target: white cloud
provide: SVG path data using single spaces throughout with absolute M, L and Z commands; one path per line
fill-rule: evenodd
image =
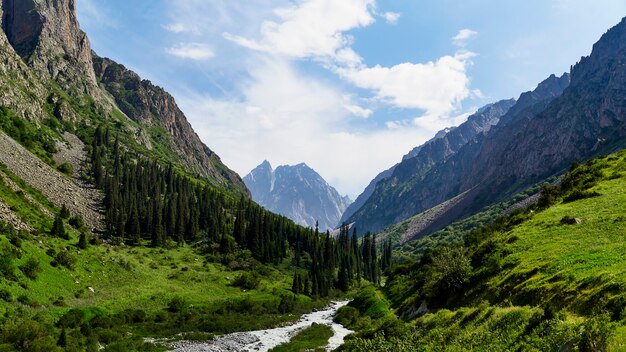
M 377 17 L 393 23 L 400 16 L 392 13 L 378 14 L 375 0 L 314 0 L 282 1 L 278 9 L 268 8 L 268 1 L 251 0 L 254 4 L 246 7 L 228 0 L 189 0 L 172 4 L 174 8 L 168 23 L 183 23 L 190 28 L 197 28 L 204 39 L 212 38 L 211 49 L 218 50 L 220 57 L 206 62 L 208 66 L 222 62 L 229 68 L 238 67 L 229 92 L 220 98 L 195 91 L 183 91 L 176 95 L 179 104 L 200 136 L 222 159 L 229 167 L 244 175 L 266 158 L 275 165 L 305 162 L 319 172 L 326 180 L 340 191 L 356 197 L 376 174 L 397 162 L 407 151 L 429 139 L 439 130 L 450 125 L 460 101 L 471 95 L 466 69 L 471 63 L 472 53 L 463 51 L 425 63 L 405 63 L 387 67 L 365 65 L 363 59 L 353 48 L 353 40 L 348 31 L 372 25 Z M 396 107 L 394 121 L 388 122 L 372 117 L 380 102 Z M 336 78 L 303 72 L 299 63 L 312 59 L 312 63 L 329 70 Z M 404 108 L 424 110 L 423 117 L 408 116 Z M 354 87 L 372 91 L 373 98 L 363 91 Z M 213 14 L 211 20 L 207 20 L 207 13 Z
M 346 104 L 344 106 L 348 111 L 354 115 L 365 119 L 370 117 L 373 113 L 374 112 L 370 109 L 364 108 L 357 105 Z
M 224 32 L 225 38 L 250 49 L 293 58 L 311 58 L 330 59 L 344 63 L 353 64 L 361 59 L 349 47 L 352 43 L 352 39 L 344 33 L 352 29 L 368 26 L 375 21 L 372 12 L 375 6 L 375 0 L 308 0 L 293 6 L 276 9 L 274 13 L 278 18 L 279 22 L 267 20 L 263 22 L 260 29 L 261 37 L 257 40 Z
M 445 56 L 435 61 L 422 64 L 418 63 L 404 63 L 390 67 L 383 67 L 379 65 L 370 68 L 366 67 L 344 69 L 340 68 L 338 72 L 346 79 L 361 88 L 373 90 L 378 98 L 395 106 L 403 108 L 423 109 L 428 114 L 447 115 L 456 109 L 462 100 L 470 96 L 469 79 L 466 73 L 466 69 L 471 62 L 472 52 L 458 52 L 455 56 Z
M 166 48 L 166 52 L 171 55 L 182 58 L 186 59 L 199 60 L 206 60 L 214 57 L 215 55 L 212 49 L 208 45 L 200 43 L 181 43 L 173 47 Z
M 381 15 L 385 18 L 385 19 L 387 23 L 392 24 L 396 24 L 401 16 L 401 14 L 400 13 L 390 12 L 386 12 Z
M 179 23 L 172 23 L 165 25 L 162 26 L 164 29 L 170 32 L 175 33 L 187 33 L 185 32 L 198 33 L 197 29 L 191 28 L 186 25 L 182 23 L 178 22 Z
M 461 29 L 452 39 L 453 44 L 459 47 L 464 47 L 466 46 L 468 41 L 475 38 L 478 34 L 479 33 L 475 31 L 470 29 L 465 28 L 467 29 Z

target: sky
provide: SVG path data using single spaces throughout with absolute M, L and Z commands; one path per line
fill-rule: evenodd
M 219 155 L 225 164 L 243 176 L 266 159 L 274 166 L 304 162 L 315 170 L 340 192 L 354 199 L 376 174 L 398 162 L 411 149 L 429 139 L 440 129 L 460 124 L 479 107 L 503 99 L 516 98 L 552 74 L 560 75 L 589 53 L 600 36 L 626 16 L 626 0 L 463 0 L 77 0 L 78 18 L 95 51 L 124 65 L 171 93 L 202 140 Z

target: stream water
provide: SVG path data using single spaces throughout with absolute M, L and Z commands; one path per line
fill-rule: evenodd
M 332 320 L 337 310 L 341 307 L 346 305 L 348 301 L 334 302 L 323 310 L 303 315 L 300 320 L 290 325 L 282 327 L 270 329 L 246 332 L 233 333 L 218 337 L 214 340 L 209 342 L 200 342 L 180 341 L 172 344 L 173 352 L 195 352 L 210 351 L 214 352 L 249 351 L 265 352 L 279 345 L 290 341 L 298 332 L 314 323 L 328 325 L 333 329 L 333 335 L 329 340 L 326 350 L 330 351 L 338 347 L 343 343 L 345 336 L 353 332 L 334 322 Z

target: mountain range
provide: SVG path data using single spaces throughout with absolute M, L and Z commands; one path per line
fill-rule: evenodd
M 303 163 L 292 166 L 286 165 L 279 166 L 274 170 L 268 161 L 264 161 L 243 178 L 243 180 L 251 193 L 254 201 L 271 211 L 286 216 L 301 225 L 313 228 L 317 226 L 321 232 L 334 229 L 342 214 L 352 201 L 346 196 L 342 196 L 315 171 Z
M 626 75 L 623 63 L 626 58 L 626 20 L 607 31 L 593 47 L 591 55 L 583 58 L 568 72 L 559 77 L 552 75 L 538 85 L 536 89 L 522 94 L 515 104 L 506 109 L 494 126 L 466 139 L 462 139 L 452 148 L 448 148 L 449 139 L 443 138 L 425 145 L 415 157 L 404 160 L 395 167 L 391 175 L 378 182 L 367 201 L 346 220 L 364 231 L 376 231 L 454 199 L 454 204 L 447 203 L 447 209 L 431 219 L 421 234 L 445 227 L 449 223 L 477 212 L 484 207 L 504 199 L 552 176 L 564 172 L 572 162 L 586 160 L 596 155 L 614 151 L 626 145 L 624 119 L 626 102 L 623 82 Z

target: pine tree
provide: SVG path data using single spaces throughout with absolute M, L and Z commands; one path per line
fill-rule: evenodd
M 58 340 L 57 341 L 57 346 L 64 347 L 68 346 L 67 345 L 67 336 L 65 328 L 62 328 L 61 333 Z
M 65 230 L 63 221 L 60 215 L 56 215 L 54 220 L 53 225 L 50 231 L 50 233 L 52 236 L 61 238 L 65 239 L 69 239 L 69 237 L 66 232 Z
M 87 234 L 83 231 L 81 231 L 78 244 L 77 243 L 78 248 L 82 249 L 86 249 L 87 247 Z
M 70 215 L 70 213 L 68 209 L 65 204 L 63 204 L 61 209 L 59 215 L 62 219 L 69 219 Z

